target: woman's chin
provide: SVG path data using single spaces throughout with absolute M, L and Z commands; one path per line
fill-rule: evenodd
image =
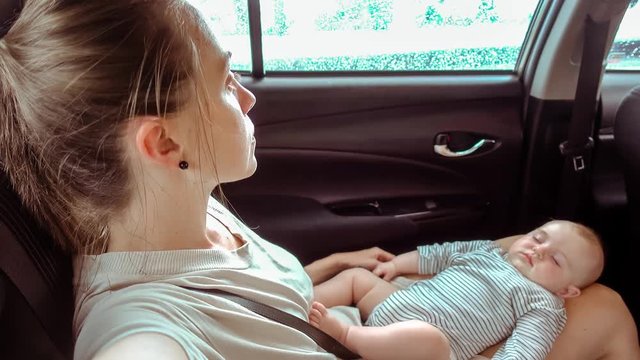
M 256 157 L 252 155 L 244 169 L 235 173 L 234 176 L 230 176 L 222 182 L 224 183 L 228 183 L 243 180 L 252 176 L 256 172 L 257 168 L 257 162 Z
M 256 155 L 252 155 L 248 164 L 247 171 L 247 178 L 251 176 L 256 172 L 257 168 L 257 160 L 255 156 Z

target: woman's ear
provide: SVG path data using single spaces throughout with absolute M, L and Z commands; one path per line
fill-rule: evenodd
M 176 167 L 181 158 L 181 148 L 169 135 L 166 126 L 161 118 L 155 117 L 142 117 L 135 120 L 137 125 L 135 129 L 135 147 L 142 157 L 151 161 L 157 164 L 167 165 Z
M 573 285 L 569 285 L 568 287 L 556 293 L 559 297 L 565 298 L 570 298 L 579 296 L 581 294 L 581 290 L 577 287 Z

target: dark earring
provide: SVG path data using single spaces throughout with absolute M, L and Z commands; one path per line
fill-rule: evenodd
M 179 162 L 179 168 L 183 170 L 184 170 L 188 169 L 189 165 L 187 161 L 185 161 L 183 160 Z

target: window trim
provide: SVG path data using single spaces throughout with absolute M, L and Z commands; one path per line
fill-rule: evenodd
M 551 23 L 555 22 L 555 19 L 559 10 L 560 6 L 553 7 L 553 1 L 547 0 L 540 0 L 535 11 L 524 40 L 521 49 L 514 71 L 520 76 L 523 76 L 526 72 L 527 66 L 532 60 L 532 56 L 537 56 L 536 45 L 539 41 L 539 39 L 546 39 L 548 35 L 550 26 L 546 26 L 546 20 L 549 16 L 553 16 Z M 564 1 L 559 1 L 555 3 L 561 3 Z
M 251 72 L 252 77 L 259 79 L 263 78 L 265 76 L 262 40 L 262 28 L 261 19 L 260 0 L 247 0 L 249 25 L 249 34 L 251 50 L 251 61 L 252 65 Z

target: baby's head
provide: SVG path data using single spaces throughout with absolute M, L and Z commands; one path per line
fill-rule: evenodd
M 508 252 L 508 259 L 525 277 L 563 298 L 568 298 L 580 295 L 580 290 L 596 281 L 602 272 L 604 264 L 604 255 L 601 241 L 595 232 L 586 226 L 568 221 L 556 220 L 549 222 L 525 235 L 513 243 Z

